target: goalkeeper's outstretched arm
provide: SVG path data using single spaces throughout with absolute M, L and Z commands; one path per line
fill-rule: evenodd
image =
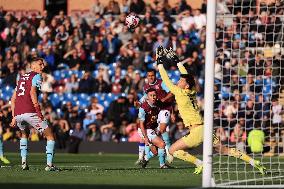
M 174 85 L 168 76 L 166 71 L 163 65 L 161 64 L 158 65 L 159 72 L 163 81 L 170 91 L 171 92 L 174 94 L 175 94 L 181 91 L 181 90 L 178 86 Z

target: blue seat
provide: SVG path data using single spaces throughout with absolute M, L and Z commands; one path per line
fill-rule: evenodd
M 93 77 L 96 78 L 98 74 L 98 70 L 94 70 L 92 74 Z
M 105 100 L 109 101 L 113 101 L 115 99 L 116 95 L 112 93 L 107 93 L 105 96 Z
M 53 76 L 56 81 L 62 80 L 61 79 L 61 72 L 58 70 L 57 70 L 53 72 Z
M 63 101 L 63 96 L 61 96 L 55 93 L 54 93 L 50 95 L 49 94 L 49 98 L 52 104 L 52 106 L 56 108 L 60 106 L 61 105 L 61 101 Z

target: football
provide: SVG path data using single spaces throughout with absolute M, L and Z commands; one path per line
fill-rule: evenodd
M 125 20 L 125 25 L 130 29 L 134 29 L 139 26 L 140 20 L 139 16 L 135 14 L 132 13 L 128 15 Z

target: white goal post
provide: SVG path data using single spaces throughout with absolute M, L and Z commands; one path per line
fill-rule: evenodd
M 204 129 L 203 156 L 204 167 L 202 178 L 202 187 L 247 188 L 284 188 L 284 80 L 284 42 L 284 0 L 207 0 L 206 50 L 204 100 Z M 249 164 L 234 157 L 225 156 L 213 150 L 213 131 L 219 137 L 223 145 L 234 148 L 246 153 L 254 159 L 262 163 L 267 169 L 267 174 L 261 175 L 258 170 Z M 260 131 L 264 135 L 258 150 L 254 146 L 256 139 L 252 131 Z

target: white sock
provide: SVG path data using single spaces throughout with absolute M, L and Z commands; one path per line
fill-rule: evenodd
M 203 163 L 201 160 L 197 159 L 196 159 L 194 163 L 196 166 L 199 166 L 203 164 Z
M 139 143 L 139 160 L 143 160 L 144 154 L 145 156 L 145 144 L 143 143 Z

